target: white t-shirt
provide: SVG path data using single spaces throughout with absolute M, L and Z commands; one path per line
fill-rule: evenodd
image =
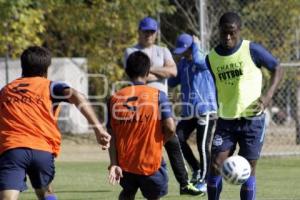
M 157 45 L 153 45 L 150 47 L 144 48 L 141 46 L 137 44 L 136 46 L 130 47 L 125 50 L 124 63 L 124 67 L 126 67 L 126 61 L 129 55 L 134 52 L 137 51 L 141 51 L 148 55 L 150 59 L 151 65 L 151 67 L 164 67 L 164 63 L 169 60 L 174 62 L 172 55 L 168 48 L 159 46 Z M 168 90 L 167 79 L 159 79 L 159 80 L 148 83 L 147 85 L 158 89 L 166 93 L 167 95 Z

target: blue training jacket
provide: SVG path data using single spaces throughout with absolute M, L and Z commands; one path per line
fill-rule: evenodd
M 171 87 L 174 87 L 179 84 L 181 84 L 182 106 L 182 113 L 181 113 L 183 117 L 195 117 L 207 114 L 208 113 L 216 113 L 217 109 L 216 96 L 216 90 L 213 79 L 205 61 L 205 55 L 200 51 L 200 47 L 194 42 L 192 45 L 192 60 L 189 60 L 184 57 L 181 59 L 177 65 L 178 72 L 177 76 L 169 79 L 167 84 Z

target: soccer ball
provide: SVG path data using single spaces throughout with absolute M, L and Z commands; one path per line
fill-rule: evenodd
M 221 168 L 221 174 L 226 182 L 230 183 L 231 184 L 238 185 L 242 184 L 247 181 L 247 180 L 249 177 L 251 172 L 251 168 L 249 163 L 246 159 L 241 156 L 236 155 L 230 157 L 225 160 Z

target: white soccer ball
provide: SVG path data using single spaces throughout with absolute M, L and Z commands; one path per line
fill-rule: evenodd
M 230 183 L 231 184 L 238 185 L 242 184 L 247 181 L 247 180 L 249 177 L 251 172 L 251 168 L 249 163 L 245 158 L 241 156 L 236 155 L 234 156 L 228 157 L 224 162 L 221 168 L 221 174 L 226 182 Z

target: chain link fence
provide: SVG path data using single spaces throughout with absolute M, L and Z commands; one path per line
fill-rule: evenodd
M 300 36 L 300 18 L 299 14 L 300 10 L 300 1 L 288 0 L 284 1 L 280 0 L 271 1 L 267 0 L 238 0 L 240 1 L 232 0 L 217 0 L 215 1 L 205 1 L 205 9 L 203 11 L 206 24 L 204 32 L 208 47 L 214 47 L 218 42 L 219 37 L 218 34 L 218 21 L 220 17 L 224 12 L 231 11 L 237 12 L 241 16 L 242 22 L 242 28 L 241 35 L 246 39 L 252 40 L 260 43 L 268 49 L 272 51 L 273 54 L 281 60 L 281 62 L 289 63 L 293 61 L 299 60 Z
M 242 29 L 241 34 L 243 38 L 262 44 L 267 49 L 276 57 L 280 60 L 281 64 L 285 69 L 285 75 L 279 89 L 276 93 L 271 104 L 267 110 L 267 121 L 268 127 L 263 151 L 263 155 L 300 155 L 300 87 L 300 15 L 300 1 L 290 0 L 285 1 L 277 0 L 273 1 L 263 0 L 252 0 L 248 1 L 244 0 L 237 1 L 233 0 L 224 1 L 220 0 L 214 1 L 201 1 L 205 8 L 204 13 L 206 27 L 202 29 L 208 50 L 218 44 L 218 21 L 221 15 L 227 11 L 235 11 L 241 16 L 242 22 Z M 265 82 L 267 83 L 269 78 L 268 74 L 264 73 Z
M 299 86 L 300 82 L 299 80 L 300 70 L 299 66 L 293 65 L 295 66 L 285 67 L 285 77 L 279 89 L 276 93 L 271 104 L 267 110 L 268 121 L 268 125 L 265 145 L 264 146 L 263 154 L 268 155 L 291 155 L 295 154 L 300 155 L 300 125 L 299 121 L 300 113 L 300 93 Z M 281 63 L 285 66 L 288 63 Z

